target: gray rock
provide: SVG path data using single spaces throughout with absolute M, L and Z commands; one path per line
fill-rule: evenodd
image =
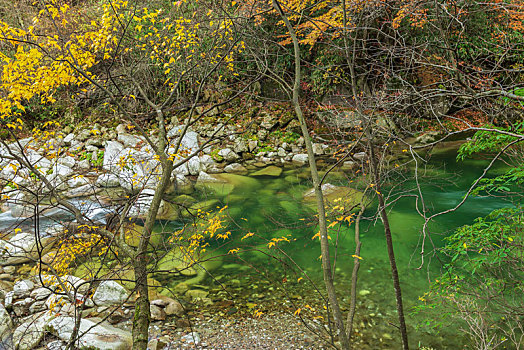
M 164 310 L 167 315 L 175 315 L 179 317 L 181 317 L 185 314 L 185 310 L 181 303 L 175 300 L 173 300 L 166 305 Z
M 202 167 L 201 171 L 207 171 L 208 168 L 211 168 L 216 166 L 216 163 L 210 155 L 209 155 L 206 154 L 199 157 L 201 166 Z
M 250 140 L 248 143 L 248 146 L 249 152 L 253 152 L 258 146 L 258 141 L 254 140 Z
M 103 146 L 103 142 L 101 138 L 91 138 L 86 141 L 86 150 L 88 146 L 101 147 Z
M 72 168 L 75 166 L 76 162 L 76 161 L 73 157 L 69 156 L 64 156 L 66 157 L 60 157 L 57 161 L 58 163 L 67 167 Z
M 143 141 L 140 137 L 131 134 L 125 133 L 119 133 L 117 139 L 120 142 L 126 147 L 128 147 L 135 148 L 139 143 Z
M 43 283 L 43 287 L 47 287 L 54 290 L 60 286 L 63 290 L 62 285 L 70 292 L 76 291 L 78 293 L 85 293 L 89 288 L 89 284 L 86 280 L 70 275 L 66 275 L 59 278 L 53 275 L 41 275 L 40 277 Z M 51 294 L 50 298 L 53 296 Z
M 15 265 L 31 261 L 31 259 L 38 257 L 37 251 L 36 240 L 34 234 L 21 232 L 15 235 L 8 241 L 0 241 L 0 246 L 3 248 L 0 252 L 0 265 Z
M 128 296 L 127 290 L 115 281 L 105 281 L 100 283 L 93 296 L 93 300 L 95 304 L 99 306 L 121 304 L 127 300 Z
M 113 174 L 107 173 L 99 176 L 96 181 L 96 185 L 100 187 L 107 188 L 111 188 L 120 186 L 120 182 L 118 177 Z
M 262 141 L 265 141 L 269 133 L 266 129 L 261 129 L 257 131 L 257 138 Z
M 259 125 L 263 128 L 267 130 L 271 130 L 278 122 L 278 119 L 271 115 L 266 115 L 262 120 L 261 124 Z
M 138 195 L 138 197 L 131 208 L 128 214 L 130 217 L 137 218 L 145 218 L 149 209 L 150 209 L 152 201 L 155 191 L 151 189 L 143 189 Z
M 437 132 L 430 132 L 426 133 L 417 137 L 415 141 L 417 144 L 421 144 L 423 145 L 432 143 L 436 141 L 438 137 L 439 133 Z
M 287 154 L 286 150 L 284 148 L 280 147 L 279 147 L 277 151 L 277 155 L 280 157 L 285 157 Z
M 58 179 L 66 181 L 73 173 L 73 170 L 69 167 L 58 163 L 53 165 L 50 169 L 50 174 L 46 176 L 48 180 L 52 182 Z
M 10 274 L 14 274 L 16 272 L 16 268 L 17 267 L 13 266 L 8 265 L 3 267 L 4 273 Z
M 323 155 L 324 153 L 324 149 L 323 147 L 324 145 L 320 143 L 313 143 L 312 148 L 313 146 L 313 151 L 315 155 Z
M 53 291 L 49 288 L 41 287 L 34 289 L 30 294 L 31 297 L 36 300 L 40 300 L 47 299 L 52 292 Z
M 44 234 L 45 232 L 45 236 L 57 236 L 61 235 L 64 231 L 65 230 L 65 226 L 62 224 L 56 224 L 54 225 L 49 227 L 45 229 Z
M 94 186 L 90 184 L 86 184 L 80 187 L 74 188 L 66 192 L 66 197 L 71 198 L 87 197 L 88 196 L 94 195 L 97 193 L 98 189 Z
M 164 340 L 155 338 L 155 339 L 150 340 L 147 345 L 147 349 L 150 350 L 164 350 L 168 348 L 168 343 L 165 341 Z
M 160 307 L 156 305 L 152 304 L 150 306 L 151 319 L 154 320 L 158 321 L 158 320 L 162 321 L 166 319 L 166 314 L 164 310 Z
M 88 145 L 85 147 L 86 151 L 91 153 L 93 152 L 97 152 L 99 151 L 99 147 L 92 145 Z
M 187 168 L 190 175 L 198 175 L 201 170 L 203 170 L 202 168 L 201 162 L 199 157 L 192 157 L 187 163 Z
M 124 124 L 119 124 L 116 128 L 115 130 L 117 134 L 125 133 L 127 132 L 126 127 Z
M 81 150 L 84 146 L 84 143 L 76 139 L 71 140 L 70 149 L 72 151 L 77 151 Z
M 19 317 L 24 316 L 29 314 L 29 309 L 32 304 L 33 304 L 34 300 L 35 299 L 29 298 L 25 298 L 25 299 L 14 302 L 12 306 L 12 309 L 15 315 Z
M 45 302 L 45 306 L 54 313 L 59 313 L 64 306 L 68 304 L 69 304 L 69 300 L 66 296 L 62 295 L 55 294 L 51 294 L 47 299 Z
M 70 133 L 68 134 L 64 137 L 63 142 L 66 146 L 70 146 L 72 141 L 74 140 L 75 136 L 73 133 Z
M 46 300 L 39 300 L 32 303 L 29 308 L 29 313 L 31 314 L 35 314 L 35 313 L 47 310 Z
M 237 140 L 234 145 L 233 150 L 235 153 L 239 153 L 248 152 L 249 149 L 248 146 L 247 142 L 243 140 Z
M 16 346 L 18 350 L 28 350 L 35 349 L 42 340 L 44 336 L 46 326 L 53 317 L 48 314 L 44 313 L 42 314 L 31 318 L 17 327 L 13 334 L 13 342 Z
M 81 130 L 76 139 L 83 142 L 87 140 L 91 135 L 91 131 L 87 129 L 82 129 L 84 130 Z
M 292 162 L 298 165 L 303 165 L 307 163 L 308 161 L 308 155 L 306 154 L 295 154 L 292 159 Z
M 71 188 L 77 188 L 85 185 L 90 184 L 89 180 L 83 176 L 74 176 L 67 181 L 67 185 Z
M 105 147 L 104 157 L 103 162 L 103 169 L 110 171 L 114 170 L 119 171 L 120 169 L 119 163 L 122 152 L 124 148 L 122 144 L 116 141 L 107 141 Z
M 77 165 L 78 169 L 81 170 L 89 170 L 91 167 L 91 162 L 90 164 L 89 160 L 85 159 L 86 160 L 79 161 Z
M 4 303 L 4 304 L 6 308 L 10 308 L 11 307 L 13 303 L 14 293 L 13 291 L 10 291 L 5 294 Z
M 127 350 L 132 348 L 132 338 L 131 333 L 108 325 L 97 324 L 89 319 L 82 319 L 80 323 L 79 332 L 82 336 L 78 339 L 78 345 L 79 349 L 102 350 Z M 75 323 L 75 318 L 71 317 L 59 316 L 49 322 L 46 328 L 63 341 L 68 342 L 72 334 Z
M 29 280 L 22 280 L 16 282 L 13 287 L 14 297 L 17 298 L 24 298 L 30 296 L 31 292 L 34 288 L 35 287 L 33 282 Z
M 355 167 L 356 167 L 357 164 L 353 161 L 344 161 L 342 167 L 347 169 L 351 169 Z
M 241 158 L 240 157 L 240 156 L 234 152 L 234 151 L 229 148 L 223 148 L 225 149 L 221 149 L 218 153 L 218 155 L 222 157 L 228 162 L 233 162 Z
M 357 152 L 359 153 L 355 153 L 353 156 L 354 159 L 361 161 L 365 159 L 367 155 L 366 152 Z
M 181 154 L 187 154 L 189 155 L 198 151 L 199 149 L 198 136 L 197 132 L 189 131 L 183 136 L 178 153 Z M 174 151 L 174 147 L 177 141 L 177 138 L 171 140 L 168 150 L 168 153 L 171 154 L 175 153 Z M 168 138 L 174 137 L 174 134 L 170 133 L 177 128 L 173 128 L 168 134 Z
M 228 165 L 224 168 L 225 173 L 229 173 L 239 174 L 243 175 L 248 173 L 248 170 L 242 165 L 238 163 L 232 163 Z
M 0 340 L 4 341 L 6 339 L 9 337 L 12 331 L 13 325 L 11 318 L 5 307 L 1 304 L 0 305 Z

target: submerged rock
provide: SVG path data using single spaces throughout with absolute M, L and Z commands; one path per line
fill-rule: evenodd
M 196 183 L 195 188 L 201 191 L 206 192 L 210 192 L 215 194 L 219 196 L 223 196 L 227 195 L 232 192 L 234 188 L 233 184 L 227 182 L 225 179 L 218 177 L 218 175 L 211 175 L 204 172 L 200 172 Z
M 212 209 L 216 208 L 216 207 L 219 202 L 217 199 L 210 199 L 208 200 L 196 203 L 185 209 L 182 209 L 182 216 L 184 217 L 188 217 L 195 216 L 200 213 L 209 211 Z
M 271 165 L 273 166 L 269 166 L 250 174 L 250 176 L 257 177 L 261 176 L 278 177 L 280 176 L 282 172 L 282 168 L 275 166 Z
M 363 192 L 349 187 L 340 186 L 336 186 L 328 183 L 321 185 L 322 192 L 324 195 L 324 199 L 329 203 L 335 203 L 336 200 L 341 199 L 345 205 L 350 207 L 358 204 L 364 199 L 365 201 Z M 315 191 L 314 189 L 310 189 L 304 193 L 303 198 L 305 202 L 313 202 L 316 200 Z

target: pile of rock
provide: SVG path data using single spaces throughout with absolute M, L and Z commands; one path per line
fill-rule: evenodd
M 81 315 L 79 349 L 131 349 L 132 339 L 130 329 L 130 319 L 133 314 L 133 301 L 129 292 L 121 285 L 114 281 L 103 281 L 95 288 L 88 281 L 69 275 L 60 278 L 48 275 L 18 281 L 13 284 L 1 284 L 1 292 L 3 301 L 0 305 L 0 341 L 7 347 L 11 342 L 20 350 L 36 348 L 44 339 L 57 338 L 62 342 L 52 342 L 52 346 L 57 349 L 65 348 L 63 344 L 70 340 L 77 316 Z M 152 321 L 164 320 L 168 317 L 183 318 L 186 311 L 180 302 L 165 296 L 159 296 L 151 301 Z

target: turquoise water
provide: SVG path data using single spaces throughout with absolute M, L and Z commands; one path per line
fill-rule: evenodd
M 314 211 L 302 201 L 303 192 L 311 188 L 306 169 L 285 169 L 279 178 L 265 177 L 236 188 L 228 195 L 221 197 L 203 194 L 203 197 L 219 198 L 222 205 L 228 205 L 227 229 L 232 232 L 232 237 L 215 251 L 225 255 L 225 263 L 241 263 L 258 267 L 262 266 L 275 273 L 296 278 L 308 277 L 323 291 L 319 259 L 320 251 L 318 240 L 311 239 L 317 231 Z M 439 334 L 423 325 L 427 318 L 437 321 L 440 317 L 438 310 L 431 314 L 413 315 L 409 313 L 412 307 L 421 303 L 418 299 L 428 288 L 430 279 L 438 278 L 441 264 L 433 254 L 432 245 L 426 242 L 424 263 L 421 267 L 421 231 L 423 220 L 415 209 L 415 199 L 411 197 L 399 198 L 401 192 L 405 195 L 415 193 L 415 182 L 411 179 L 398 186 L 400 178 L 391 178 L 388 186 L 397 185 L 391 199 L 398 199 L 388 210 L 394 240 L 396 257 L 400 275 L 412 346 L 430 346 L 436 349 L 449 348 L 461 348 L 467 341 L 459 336 L 456 327 L 450 329 L 445 319 Z M 382 224 L 375 216 L 376 205 L 371 204 L 364 214 L 366 219 L 361 224 L 362 257 L 358 290 L 360 292 L 356 326 L 369 348 L 395 348 L 399 345 L 395 329 L 390 323 L 396 324 L 394 296 Z M 454 206 L 461 201 L 466 191 L 488 163 L 484 160 L 455 161 L 456 151 L 450 150 L 433 155 L 425 173 L 429 177 L 420 177 L 420 183 L 428 215 Z M 472 223 L 475 218 L 486 215 L 494 209 L 509 206 L 507 202 L 494 198 L 471 198 L 457 211 L 436 218 L 429 227 L 433 244 L 437 247 L 442 245 L 442 238 L 459 226 Z M 336 251 L 336 269 L 337 287 L 344 309 L 347 305 L 354 248 L 354 225 L 345 225 L 331 229 L 332 244 Z M 344 174 L 336 172 L 327 178 L 327 183 L 344 184 Z M 277 247 L 269 247 L 269 241 L 273 238 L 286 237 L 287 241 L 278 242 Z M 238 254 L 228 254 L 229 249 L 240 248 Z M 241 239 L 248 232 L 254 233 L 252 237 Z M 412 172 L 402 175 L 407 178 Z

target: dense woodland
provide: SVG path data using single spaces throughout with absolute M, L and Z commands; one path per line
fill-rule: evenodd
M 524 3 L 520 0 L 418 0 L 264 0 L 229 1 L 219 0 L 142 1 L 128 0 L 0 0 L 0 349 L 176 349 L 181 348 L 296 349 L 522 349 L 524 345 L 524 248 L 522 199 L 524 178 Z

